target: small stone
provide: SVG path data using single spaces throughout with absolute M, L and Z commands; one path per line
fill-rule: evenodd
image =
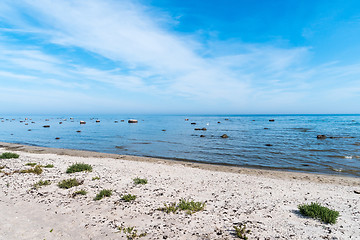
M 326 139 L 328 137 L 325 135 L 317 135 L 317 139 Z
M 205 137 L 205 135 L 200 135 L 200 137 Z
M 270 119 L 269 122 L 274 122 L 275 120 L 274 119 Z
M 220 137 L 223 138 L 228 138 L 228 135 L 226 134 L 224 134 Z
M 42 127 L 46 128 L 50 128 L 50 125 L 45 125 Z
M 128 123 L 138 123 L 138 120 L 134 119 L 130 119 L 129 118 Z

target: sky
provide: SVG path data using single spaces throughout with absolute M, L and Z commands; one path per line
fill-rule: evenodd
M 65 0 L 1 0 L 0 5 L 0 114 L 236 114 L 360 114 L 360 1 L 312 0 L 256 0 Z

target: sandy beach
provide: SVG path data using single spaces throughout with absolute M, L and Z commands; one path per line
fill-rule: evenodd
M 0 159 L 0 164 L 3 168 L 0 174 L 0 239 L 127 239 L 126 234 L 119 231 L 118 227 L 135 227 L 138 234 L 147 233 L 141 239 L 236 239 L 233 226 L 243 224 L 250 230 L 249 239 L 360 239 L 360 178 L 253 169 L 148 158 L 72 150 L 25 146 L 16 144 L 0 143 L 0 153 L 11 152 L 19 154 L 20 158 L 8 159 Z M 298 204 L 317 202 L 341 213 L 336 224 L 325 224 L 317 220 L 299 215 Z M 159 210 L 166 204 L 178 202 L 181 198 L 206 203 L 204 210 L 191 214 L 181 211 L 169 214 Z M 90 172 L 66 173 L 66 168 L 75 163 L 89 163 L 94 169 Z M 44 168 L 40 175 L 29 173 L 19 173 L 15 171 L 33 168 L 25 163 L 36 163 L 44 166 L 52 163 L 53 168 Z M 82 185 L 68 189 L 58 188 L 59 181 L 74 178 L 84 181 Z M 112 195 L 95 202 L 94 197 L 103 189 L 112 189 Z M 120 200 L 124 194 L 136 195 L 136 199 L 130 203 Z M 135 185 L 132 180 L 137 177 L 148 179 L 146 185 Z M 32 186 L 40 180 L 49 180 L 52 184 L 36 188 Z M 73 193 L 83 188 L 88 194 L 72 197 Z

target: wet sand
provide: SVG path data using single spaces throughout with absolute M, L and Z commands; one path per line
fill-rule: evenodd
M 0 152 L 17 152 L 21 157 L 17 159 L 0 159 L 0 166 L 4 166 L 0 175 L 0 186 L 1 190 L 0 203 L 1 214 L 0 221 L 0 239 L 127 239 L 123 233 L 119 233 L 118 226 L 133 226 L 138 230 L 138 234 L 146 232 L 146 236 L 139 239 L 235 239 L 233 225 L 244 223 L 250 231 L 249 239 L 360 239 L 360 194 L 354 193 L 360 190 L 360 179 L 356 178 L 328 175 L 278 171 L 176 161 L 74 150 L 37 147 L 6 143 L 0 143 Z M 317 202 L 341 212 L 338 221 L 335 225 L 324 224 L 319 221 L 301 216 L 297 209 L 298 204 Z M 205 210 L 189 215 L 182 211 L 168 214 L 158 210 L 166 204 L 176 202 L 182 198 L 206 202 Z M 43 168 L 43 173 L 39 175 L 12 172 L 32 168 L 24 165 L 30 161 L 42 165 L 53 164 L 55 168 Z M 67 167 L 76 162 L 84 162 L 93 166 L 93 172 L 65 173 Z M 62 180 L 76 177 L 84 182 L 81 186 L 61 190 L 56 184 Z M 97 201 L 92 200 L 101 189 L 113 189 L 113 196 Z M 123 195 L 129 193 L 137 196 L 136 201 L 128 203 L 120 200 Z M 31 186 L 40 180 L 50 180 L 51 184 L 37 189 Z M 137 177 L 146 178 L 149 182 L 145 185 L 135 185 L 132 180 Z M 88 195 L 72 197 L 72 193 L 84 188 Z M 100 180 L 91 180 L 98 176 Z

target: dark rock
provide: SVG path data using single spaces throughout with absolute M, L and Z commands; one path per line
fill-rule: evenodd
M 82 131 L 78 130 L 76 132 L 80 133 Z
M 356 194 L 360 194 L 360 191 L 354 190 L 355 195 Z
M 50 125 L 45 125 L 42 127 L 46 128 L 50 128 Z
M 128 123 L 138 123 L 138 120 L 134 119 L 130 119 L 129 118 Z
M 114 123 L 118 123 L 118 121 L 114 121 Z
M 59 122 L 59 124 L 62 124 L 62 122 Z
M 166 131 L 164 128 L 162 131 Z
M 31 129 L 28 129 L 28 131 L 31 131 Z
M 49 119 L 45 119 L 45 121 L 49 121 Z
M 265 146 L 274 146 L 271 144 L 265 144 Z
M 266 128 L 263 129 L 268 130 L 269 128 L 264 127 Z
M 191 123 L 192 125 L 196 125 L 196 123 L 194 122 Z
M 225 120 L 228 121 L 230 119 L 226 118 Z
M 101 120 L 96 120 L 97 123 L 101 122 L 99 121 Z
M 328 137 L 325 135 L 317 135 L 317 139 L 326 139 Z
M 124 122 L 126 120 L 121 120 L 121 122 Z
M 57 137 L 54 139 L 58 140 L 61 138 Z
M 224 134 L 220 137 L 223 138 L 228 138 L 228 135 L 226 134 Z
M 219 120 L 217 123 L 221 123 Z
M 205 137 L 205 135 L 200 135 L 200 137 Z
M 198 130 L 204 131 L 208 130 L 205 128 L 195 128 L 194 130 L 200 131 Z
M 275 120 L 274 119 L 270 119 L 269 122 L 274 122 Z
M 189 119 L 185 119 L 185 121 L 189 121 Z
M 80 121 L 80 124 L 86 124 L 86 122 L 84 121 Z

